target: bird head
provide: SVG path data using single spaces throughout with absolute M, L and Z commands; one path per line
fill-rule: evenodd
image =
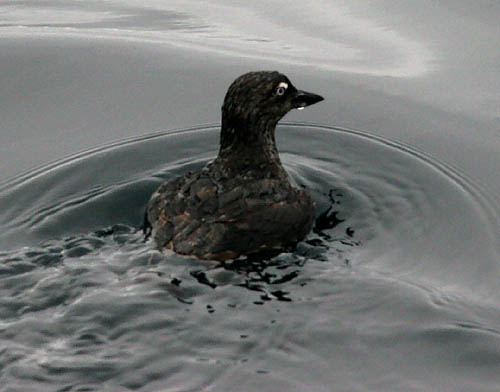
M 276 71 L 260 71 L 256 72 L 250 72 L 240 76 L 230 86 L 225 97 L 222 109 L 223 117 L 254 123 L 264 116 L 265 120 L 278 122 L 286 113 L 293 109 L 300 109 L 323 100 L 319 95 L 299 90 L 291 83 L 288 77 Z
M 290 81 L 287 76 L 275 71 L 260 71 L 256 72 L 250 72 L 240 76 L 231 84 L 226 94 L 222 108 L 221 148 L 238 141 L 250 143 L 254 142 L 258 143 L 262 136 L 267 137 L 270 132 L 274 140 L 274 130 L 278 121 L 292 109 L 300 109 L 323 100 L 322 96 L 297 89 Z

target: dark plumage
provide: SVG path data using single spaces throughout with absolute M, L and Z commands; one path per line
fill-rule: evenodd
M 292 185 L 280 161 L 275 141 L 275 128 L 279 120 L 292 108 L 301 108 L 323 100 L 321 96 L 297 90 L 284 74 L 260 71 L 244 74 L 235 80 L 228 89 L 222 108 L 222 118 L 219 153 L 216 159 L 199 171 L 170 180 L 154 192 L 148 204 L 145 217 L 145 231 L 153 237 L 159 247 L 171 249 L 180 254 L 193 255 L 203 259 L 225 260 L 258 253 L 277 252 L 302 240 L 311 229 L 314 216 L 313 202 L 307 193 Z

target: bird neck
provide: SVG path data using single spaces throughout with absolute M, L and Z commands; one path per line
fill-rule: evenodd
M 259 119 L 255 121 L 234 121 L 236 120 L 227 121 L 223 118 L 221 129 L 219 157 L 224 158 L 234 157 L 235 160 L 247 159 L 257 165 L 268 162 L 280 163 L 278 152 L 275 139 L 275 130 L 277 121 Z

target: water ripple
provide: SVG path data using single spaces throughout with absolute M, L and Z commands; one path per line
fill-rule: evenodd
M 444 377 L 454 386 L 458 367 L 461 374 L 478 374 L 456 381 L 472 390 L 485 390 L 498 379 L 495 365 L 500 357 L 500 321 L 498 317 L 498 216 L 491 201 L 479 186 L 452 167 L 405 145 L 362 132 L 318 125 L 280 124 L 276 135 L 283 162 L 293 180 L 308 190 L 316 202 L 317 216 L 314 231 L 293 251 L 268 260 L 239 260 L 223 263 L 203 261 L 156 250 L 152 244 L 144 241 L 139 228 L 143 210 L 151 193 L 161 182 L 186 171 L 200 168 L 217 153 L 218 125 L 206 126 L 133 138 L 84 152 L 40 168 L 3 184 L 0 193 L 1 252 L 0 257 L 0 341 L 5 349 L 0 351 L 1 385 L 19 385 L 26 391 L 42 383 L 52 390 L 154 390 L 168 387 L 186 390 L 232 390 L 244 380 L 264 380 L 269 390 L 292 389 L 306 379 L 325 386 L 341 379 L 346 390 L 353 379 L 362 385 L 376 383 L 378 390 L 411 384 L 419 391 L 427 377 Z M 380 363 L 384 366 L 362 366 L 363 362 Z M 400 369 L 388 375 L 386 369 Z M 430 354 L 434 366 L 428 368 Z

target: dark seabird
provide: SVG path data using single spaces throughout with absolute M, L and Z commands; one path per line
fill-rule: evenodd
M 199 171 L 175 178 L 165 183 L 153 193 L 146 210 L 144 228 L 146 235 L 151 234 L 160 249 L 167 248 L 184 255 L 193 255 L 202 259 L 225 260 L 257 254 L 276 254 L 294 245 L 305 237 L 311 229 L 314 217 L 314 205 L 309 195 L 292 184 L 289 177 L 281 163 L 275 141 L 275 129 L 279 120 L 292 109 L 300 109 L 323 100 L 321 96 L 296 89 L 285 75 L 278 72 L 259 71 L 247 73 L 237 78 L 230 86 L 223 102 L 219 152 L 217 158 Z

